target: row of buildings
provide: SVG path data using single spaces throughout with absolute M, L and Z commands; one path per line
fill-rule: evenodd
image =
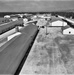
M 62 17 L 62 16 L 58 16 L 57 18 L 56 16 L 52 16 L 49 18 L 49 24 L 47 26 L 49 27 L 61 27 L 62 30 L 62 33 L 63 35 L 74 35 L 74 20 L 73 19 L 69 19 L 70 18 Z M 44 19 L 41 19 L 38 21 L 39 23 L 36 24 L 41 26 L 41 25 L 46 25 L 46 21 Z M 63 21 L 62 19 L 64 19 Z M 41 24 L 40 24 L 41 23 Z M 43 23 L 43 24 L 42 23 Z
M 8 39 L 5 38 L 7 38 L 11 35 L 18 32 L 21 28 L 24 28 L 21 26 L 27 26 L 29 24 L 30 26 L 30 23 L 35 23 L 33 24 L 41 27 L 42 26 L 46 26 L 47 23 L 48 20 L 49 22 L 48 21 L 49 24 L 47 26 L 50 27 L 61 27 L 62 31 L 62 34 L 65 35 L 74 35 L 74 28 L 69 25 L 67 25 L 69 24 L 61 19 L 66 19 L 68 21 L 73 24 L 74 22 L 73 20 L 68 19 L 61 16 L 55 17 L 57 16 L 47 15 L 42 16 L 44 15 L 37 15 L 31 16 L 31 18 L 29 21 L 28 18 L 30 18 L 30 16 L 27 18 L 28 17 L 24 18 L 26 17 L 23 18 L 19 17 L 21 18 L 16 17 L 13 15 L 10 17 L 8 17 L 0 18 L 0 34 L 1 32 L 0 37 L 0 44 L 2 40 L 2 43 L 4 39 L 4 41 Z

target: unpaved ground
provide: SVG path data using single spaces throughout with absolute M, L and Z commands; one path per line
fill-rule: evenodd
M 70 74 L 74 75 L 74 36 L 68 35 L 64 35 L 61 33 L 61 29 L 60 27 L 56 28 L 58 27 L 52 27 L 48 28 L 48 33 L 50 34 L 46 35 L 45 34 L 45 29 L 41 29 L 36 39 L 29 55 L 24 65 L 20 74 L 29 75 L 72 75 Z

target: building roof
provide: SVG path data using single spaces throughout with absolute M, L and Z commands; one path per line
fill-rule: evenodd
M 61 19 L 53 16 L 52 15 L 50 23 L 51 22 L 62 21 Z
M 64 30 L 68 28 L 72 28 L 68 25 L 64 26 L 63 25 L 62 30 Z

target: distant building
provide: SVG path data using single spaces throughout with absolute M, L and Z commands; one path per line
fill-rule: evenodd
M 26 24 L 28 21 L 28 19 L 26 18 L 23 19 L 24 25 L 25 27 L 26 25 Z
M 52 22 L 51 26 L 66 26 L 67 24 L 68 23 L 58 20 L 53 22 Z
M 10 16 L 9 15 L 5 15 L 4 18 L 10 18 Z
M 13 21 L 17 21 L 19 19 L 15 17 L 14 17 L 10 19 Z
M 67 26 L 62 27 L 63 33 L 63 34 L 68 35 L 74 35 L 74 28 L 71 28 L 71 27 L 67 25 Z

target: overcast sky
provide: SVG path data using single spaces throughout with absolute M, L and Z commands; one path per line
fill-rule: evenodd
M 63 10 L 74 9 L 74 0 L 0 0 L 0 12 L 8 12 L 6 11 L 11 12 L 22 12 L 20 11 L 25 12 L 32 12 L 33 11 L 34 12 L 45 11 L 43 12 L 47 11 L 46 12 L 50 11 Z

